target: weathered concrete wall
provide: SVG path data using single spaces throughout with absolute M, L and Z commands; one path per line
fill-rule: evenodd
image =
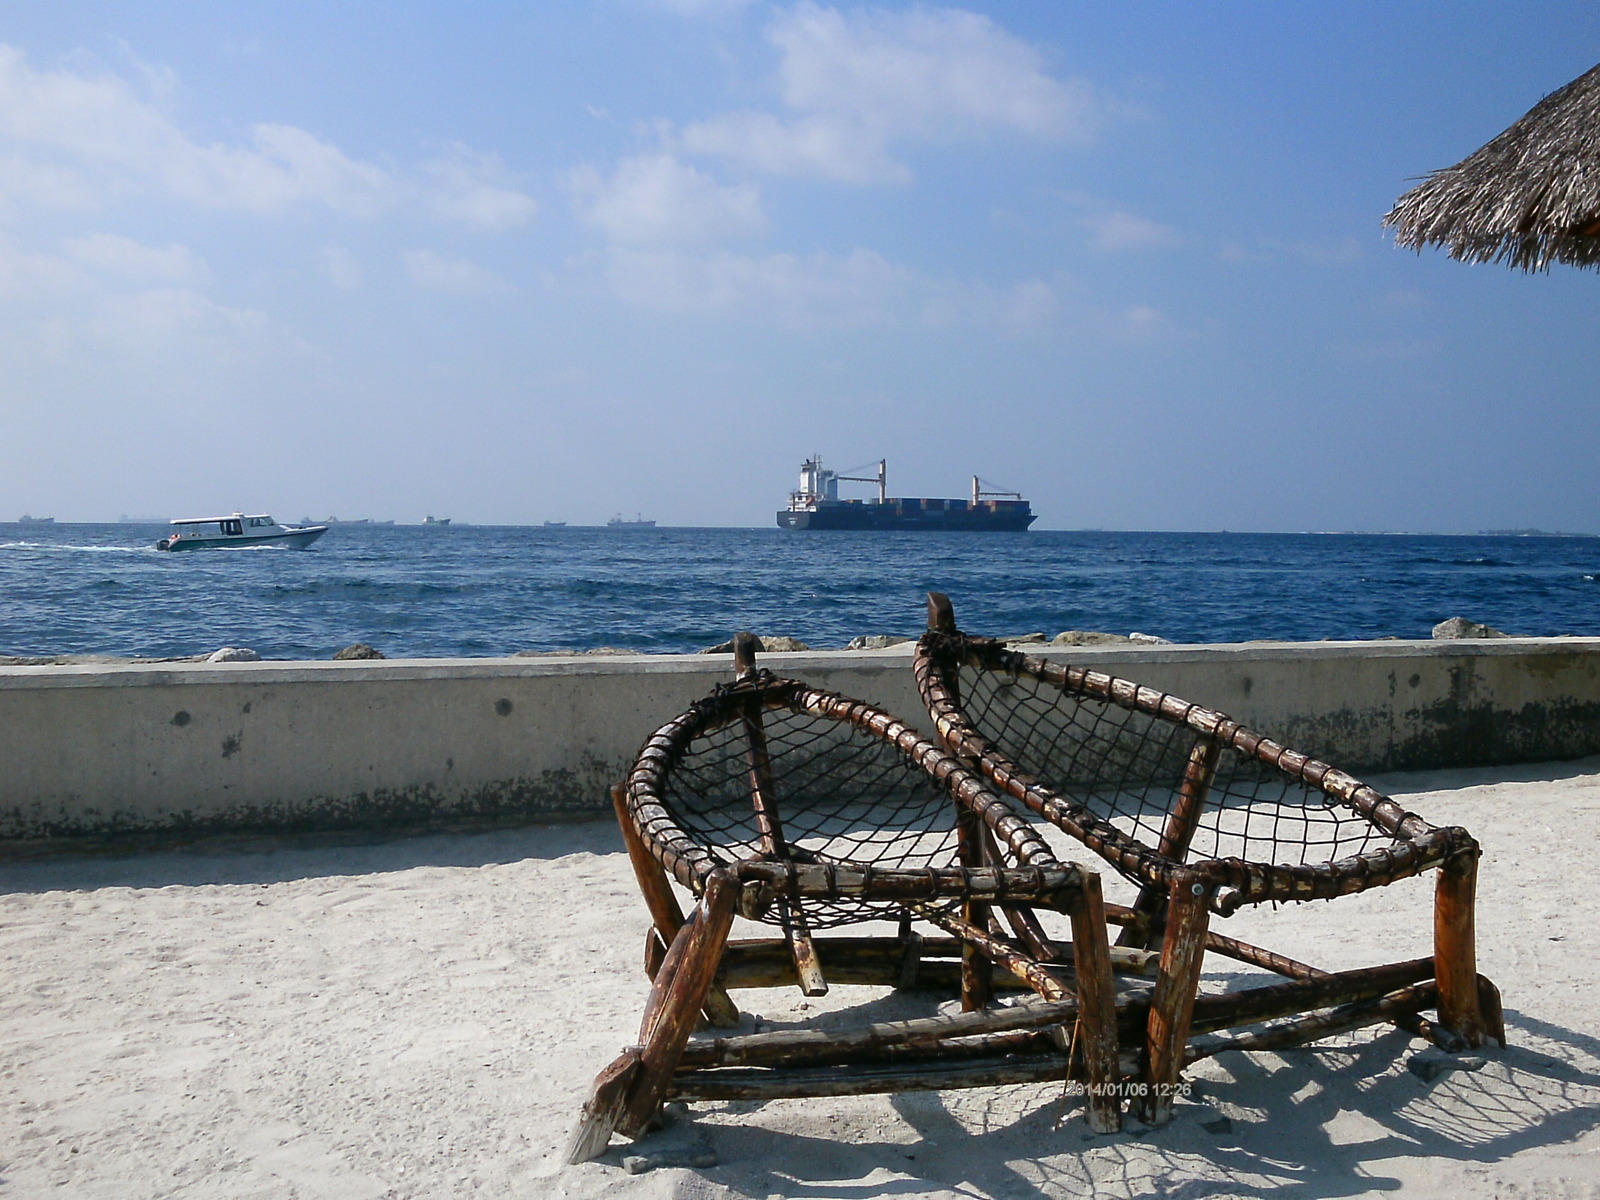
M 550 819 L 606 812 L 606 792 L 649 731 L 729 676 L 728 656 L 37 667 L 0 668 L 0 838 L 11 842 L 67 836 L 362 826 L 463 819 Z M 1076 648 L 1050 652 L 1210 705 L 1355 773 L 1568 758 L 1600 752 L 1600 639 Z M 762 665 L 883 705 L 915 722 L 920 712 L 906 648 L 875 652 L 768 655 Z

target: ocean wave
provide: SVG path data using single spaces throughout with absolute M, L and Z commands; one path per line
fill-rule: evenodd
M 1292 536 L 1033 533 L 1020 539 L 912 535 L 796 538 L 776 530 L 705 530 L 629 540 L 626 548 L 605 531 L 463 528 L 442 539 L 406 529 L 377 529 L 296 553 L 167 555 L 110 528 L 18 537 L 0 543 L 0 578 L 0 647 L 11 652 L 185 654 L 240 644 L 271 658 L 324 658 L 353 641 L 367 641 L 391 657 L 502 654 L 526 648 L 611 646 L 687 653 L 725 640 L 736 629 L 793 636 L 815 647 L 838 647 L 859 634 L 915 635 L 925 619 L 923 592 L 933 588 L 951 595 L 961 626 L 975 632 L 1144 629 L 1180 641 L 1426 636 L 1437 615 L 1460 613 L 1520 632 L 1584 633 L 1599 624 L 1590 587 L 1600 576 L 1569 546 L 1509 537 L 1472 542 L 1430 537 L 1351 540 L 1330 555 L 1326 542 Z
M 1410 560 L 1419 565 L 1433 565 L 1457 567 L 1506 567 L 1517 565 L 1510 561 L 1489 556 L 1480 556 L 1460 558 L 1423 556 Z
M 276 583 L 260 589 L 263 594 L 275 598 L 325 598 L 352 595 L 363 597 L 414 599 L 438 596 L 452 596 L 476 594 L 493 589 L 494 585 L 487 582 L 465 582 L 447 583 L 427 581 L 388 581 L 369 578 L 314 580 L 291 583 Z

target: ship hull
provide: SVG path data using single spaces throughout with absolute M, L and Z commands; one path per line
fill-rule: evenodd
M 803 508 L 780 510 L 775 514 L 778 527 L 791 530 L 848 531 L 1014 532 L 1025 532 L 1037 517 L 1025 502 L 986 503 L 977 507 L 955 500 L 890 500 L 883 503 L 849 502 L 824 502 Z

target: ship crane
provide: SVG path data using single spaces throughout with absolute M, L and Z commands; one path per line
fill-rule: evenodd
M 998 485 L 974 475 L 972 479 L 972 503 L 974 507 L 978 506 L 982 499 L 1023 499 L 1021 493 L 1015 491 L 1000 489 Z M 980 490 L 986 488 L 991 490 Z
M 838 474 L 834 477 L 840 481 L 876 483 L 878 487 L 878 504 L 886 504 L 886 459 L 879 459 L 877 476 L 869 477 Z M 847 470 L 859 470 L 865 468 L 855 467 Z

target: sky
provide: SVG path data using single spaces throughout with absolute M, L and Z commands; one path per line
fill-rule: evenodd
M 334 4 L 10 0 L 0 12 L 0 520 L 30 513 L 72 522 L 268 510 L 280 517 L 590 524 L 637 513 L 671 526 L 771 526 L 808 455 L 845 470 L 887 458 L 890 495 L 963 496 L 972 476 L 1030 497 L 1041 529 L 1474 531 L 1517 527 L 1600 533 L 1600 276 L 1560 267 L 1532 276 L 1395 248 L 1381 218 L 1419 175 L 1457 162 L 1600 58 L 1600 8 L 1584 3 L 1003 3 L 954 6 L 627 0 L 549 5 L 356 0 Z

